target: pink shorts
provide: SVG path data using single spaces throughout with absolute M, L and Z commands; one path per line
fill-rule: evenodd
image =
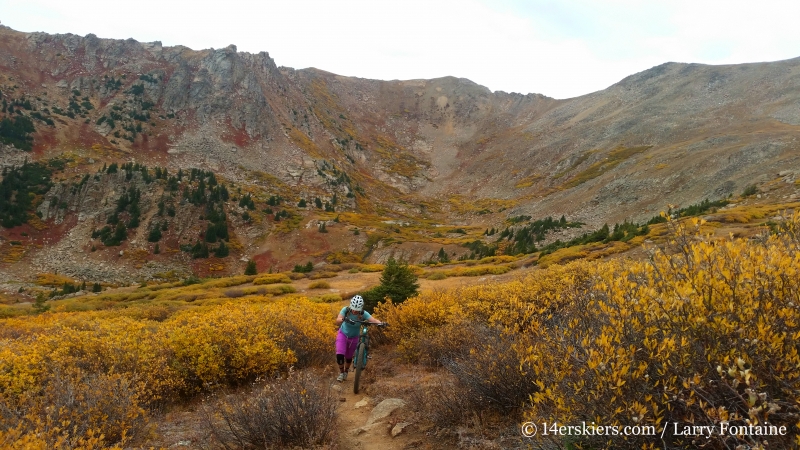
M 346 359 L 352 359 L 355 353 L 356 348 L 359 340 L 358 336 L 350 338 L 345 335 L 340 331 L 337 332 L 335 347 L 336 345 L 336 354 L 344 355 Z

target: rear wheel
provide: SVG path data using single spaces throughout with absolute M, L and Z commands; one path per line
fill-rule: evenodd
M 354 388 L 354 394 L 358 394 L 359 388 L 360 379 L 362 371 L 366 364 L 366 346 L 362 341 L 357 347 L 354 361 L 355 367 L 355 372 L 353 390 Z

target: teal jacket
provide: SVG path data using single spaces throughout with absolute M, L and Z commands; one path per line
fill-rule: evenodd
M 345 320 L 341 325 L 340 330 L 344 335 L 350 338 L 358 337 L 360 326 L 357 324 L 351 324 L 346 321 L 348 319 L 355 321 L 364 321 L 369 320 L 372 316 L 367 312 L 365 310 L 361 316 L 353 313 L 352 311 L 348 313 L 348 307 L 344 307 L 340 312 L 341 315 L 345 316 Z

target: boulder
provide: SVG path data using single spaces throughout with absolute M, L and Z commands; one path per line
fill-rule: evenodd
M 395 437 L 403 432 L 404 429 L 412 423 L 408 422 L 402 422 L 397 424 L 392 428 L 391 433 L 392 437 Z
M 354 406 L 354 409 L 358 409 L 369 405 L 370 401 L 370 398 L 365 396 L 362 400 L 358 401 Z
M 376 428 L 380 427 L 383 423 L 372 423 L 374 424 L 369 424 L 355 429 L 351 431 L 352 436 L 357 436 L 363 433 L 368 432 Z
M 401 399 L 392 398 L 388 399 L 385 399 L 374 408 L 367 422 L 367 426 L 373 424 L 380 420 L 389 416 L 396 410 L 405 406 L 407 404 Z

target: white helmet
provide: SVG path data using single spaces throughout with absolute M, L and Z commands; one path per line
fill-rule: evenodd
M 350 305 L 350 309 L 356 311 L 362 311 L 364 306 L 364 299 L 359 295 L 355 295 L 351 300 Z

